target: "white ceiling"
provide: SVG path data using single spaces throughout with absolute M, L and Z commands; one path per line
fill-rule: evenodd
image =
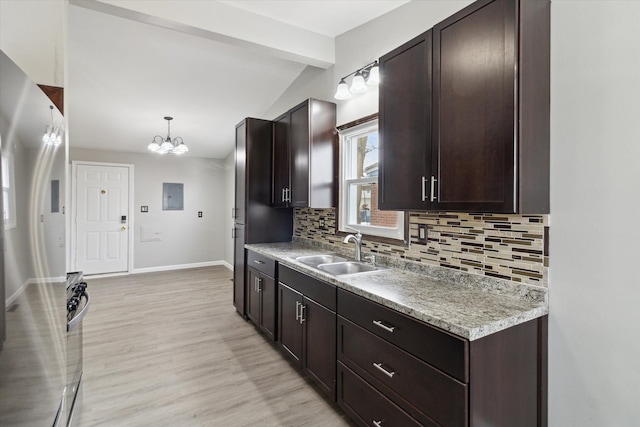
M 65 97 L 68 108 L 70 144 L 74 147 L 136 152 L 146 152 L 146 147 L 155 135 L 166 136 L 166 122 L 164 116 L 174 116 L 170 135 L 182 137 L 191 150 L 187 155 L 216 158 L 224 158 L 233 151 L 236 124 L 247 116 L 261 117 L 305 68 L 305 62 L 285 59 L 286 55 L 273 55 L 267 50 L 256 49 L 251 43 L 230 43 L 224 36 L 211 38 L 211 27 L 203 31 L 165 21 L 158 25 L 158 20 L 140 13 L 106 13 L 92 1 L 75 0 L 69 8 L 68 84 Z M 240 8 L 247 14 L 266 16 L 288 27 L 293 25 L 307 31 L 333 37 L 358 26 L 408 1 L 237 1 L 215 2 Z M 188 8 L 190 1 L 181 1 L 182 6 Z
M 327 36 L 334 37 L 359 26 L 384 14 L 410 1 L 411 0 L 378 0 L 374 1 L 354 0 L 327 0 L 321 1 L 295 0 L 266 1 L 260 0 L 224 0 L 220 2 L 236 7 Z

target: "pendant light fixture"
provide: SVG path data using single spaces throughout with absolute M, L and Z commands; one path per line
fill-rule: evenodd
M 377 86 L 380 80 L 379 73 L 378 61 L 374 61 L 355 71 L 350 73 L 341 79 L 338 85 L 334 98 L 340 100 L 348 99 L 351 98 L 352 94 L 364 93 L 368 90 L 368 86 Z M 347 84 L 346 79 L 352 75 L 354 76 L 351 82 L 351 87 Z
M 172 139 L 170 135 L 170 123 L 173 117 L 167 116 L 163 118 L 167 121 L 168 130 L 166 139 L 159 135 L 155 136 L 152 142 L 148 145 L 147 149 L 150 151 L 162 154 L 183 154 L 189 151 L 189 149 L 183 141 L 182 137 L 176 137 Z
M 60 145 L 62 141 L 62 128 L 54 126 L 53 117 L 53 105 L 50 105 L 51 125 L 47 126 L 44 134 L 42 140 L 45 145 L 52 145 L 56 147 Z

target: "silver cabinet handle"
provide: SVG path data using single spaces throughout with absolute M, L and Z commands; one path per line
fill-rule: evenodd
M 432 175 L 431 178 L 431 191 L 430 200 L 431 202 L 435 201 L 436 197 L 435 196 L 435 182 L 438 180 L 435 178 L 436 177 Z
M 422 176 L 421 179 L 422 200 L 422 202 L 426 201 L 427 198 L 426 191 L 427 180 L 425 176 Z
M 254 263 L 260 264 L 264 264 L 266 262 L 259 260 L 254 260 Z
M 282 195 L 281 199 L 283 199 L 280 201 L 285 202 L 286 200 L 286 188 L 282 188 Z
M 235 212 L 236 208 L 232 208 L 231 211 L 232 209 L 232 218 L 233 218 L 237 217 L 235 216 Z
M 388 332 L 389 332 L 393 333 L 395 329 L 395 326 L 389 326 L 385 325 L 382 321 L 378 320 L 374 320 L 373 323 L 375 325 L 379 327 Z
M 301 303 L 300 306 L 300 324 L 302 324 L 306 320 L 304 316 L 304 311 L 306 308 L 306 306 Z
M 235 239 L 235 228 L 232 228 L 232 234 L 231 238 L 234 239 Z
M 395 373 L 394 371 L 390 371 L 386 369 L 382 366 L 382 363 L 375 363 L 374 361 L 373 366 L 375 367 L 380 371 L 390 378 L 394 378 L 392 377 L 396 374 Z
M 300 302 L 296 301 L 296 321 L 299 321 L 300 316 L 299 312 Z
M 383 422 L 382 420 L 380 421 L 373 420 L 373 425 L 376 427 L 383 427 Z
M 257 293 L 261 292 L 262 278 L 258 277 L 256 277 L 254 281 L 254 288 Z

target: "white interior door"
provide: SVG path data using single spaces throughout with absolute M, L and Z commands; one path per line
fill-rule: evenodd
M 129 167 L 82 164 L 76 164 L 76 197 L 75 238 L 76 242 L 75 269 L 80 270 L 87 274 L 98 274 L 128 271 L 129 225 Z

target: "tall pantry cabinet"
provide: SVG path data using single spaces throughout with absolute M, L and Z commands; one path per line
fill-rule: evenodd
M 234 240 L 234 305 L 241 315 L 246 316 L 246 254 L 243 244 L 248 243 L 282 242 L 291 240 L 293 229 L 293 209 L 276 209 L 271 207 L 272 147 L 272 121 L 248 118 L 236 125 L 235 178 L 235 201 L 232 213 L 234 220 L 233 236 Z

